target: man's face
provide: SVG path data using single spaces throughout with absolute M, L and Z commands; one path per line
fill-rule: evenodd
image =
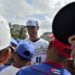
M 32 26 L 28 26 L 27 28 L 29 36 L 32 37 L 36 37 L 37 35 L 38 27 Z

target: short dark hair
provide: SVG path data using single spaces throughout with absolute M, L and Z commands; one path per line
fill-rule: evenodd
M 19 58 L 20 60 L 25 62 L 32 61 L 30 60 L 29 60 L 25 58 L 24 58 L 21 56 L 16 52 L 15 53 Z

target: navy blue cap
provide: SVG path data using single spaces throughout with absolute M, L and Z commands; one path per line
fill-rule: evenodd
M 23 41 L 21 41 L 18 45 L 16 49 L 16 52 L 22 57 L 26 60 L 27 58 L 27 60 L 31 60 L 31 59 L 33 56 L 35 52 L 35 49 L 33 45 L 27 42 Z

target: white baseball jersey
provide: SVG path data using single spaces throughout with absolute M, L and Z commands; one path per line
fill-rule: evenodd
M 29 43 L 34 45 L 36 51 L 34 52 L 36 52 L 32 59 L 31 63 L 33 64 L 34 63 L 39 63 L 44 62 L 46 58 L 46 54 L 45 54 L 49 44 L 49 42 L 41 38 L 38 40 L 34 42 L 32 41 L 28 38 L 23 41 L 29 42 Z

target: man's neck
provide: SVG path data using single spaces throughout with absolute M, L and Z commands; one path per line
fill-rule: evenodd
M 32 63 L 29 62 L 25 63 L 17 63 L 19 64 L 13 63 L 13 66 L 17 68 L 21 68 L 25 66 L 27 66 L 31 64 Z
M 65 60 L 65 59 L 59 56 L 54 56 L 56 57 L 52 56 L 48 56 L 50 57 L 47 57 L 46 61 L 52 61 L 60 64 L 63 65 L 63 64 Z
M 28 38 L 32 41 L 35 42 L 39 40 L 39 38 Z
M 55 59 L 57 60 L 54 59 L 50 59 L 45 61 L 50 61 L 61 64 L 62 65 L 64 61 L 59 60 Z
M 46 64 L 55 66 L 56 67 L 60 68 L 64 68 L 63 63 L 61 63 L 54 61 L 49 60 L 45 62 Z

